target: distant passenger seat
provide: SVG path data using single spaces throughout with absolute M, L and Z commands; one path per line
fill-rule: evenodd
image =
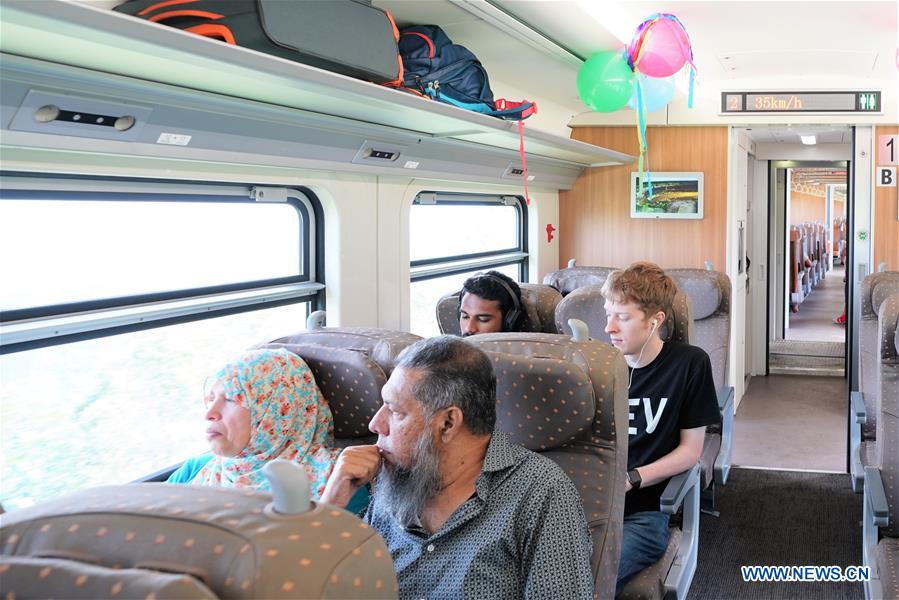
M 513 442 L 542 453 L 560 465 L 572 480 L 580 493 L 593 544 L 592 564 L 596 598 L 612 598 L 615 590 L 622 532 L 627 445 L 628 409 L 626 392 L 627 370 L 621 355 L 609 345 L 596 341 L 575 342 L 565 336 L 533 333 L 496 333 L 471 336 L 469 341 L 489 354 L 497 377 L 497 428 L 509 434 Z
M 851 465 L 853 490 L 861 492 L 865 466 L 875 464 L 869 460 L 874 450 L 873 440 L 875 440 L 880 410 L 880 386 L 877 376 L 881 340 L 878 333 L 878 313 L 885 299 L 891 295 L 899 292 L 899 272 L 889 271 L 869 275 L 862 281 L 860 293 L 859 358 L 860 379 L 859 392 L 851 393 L 853 409 L 858 421 L 850 428 Z
M 554 317 L 555 309 L 562 297 L 557 290 L 547 285 L 520 283 L 522 299 L 522 304 L 527 313 L 530 326 L 529 332 L 548 333 L 556 333 Z M 442 334 L 461 335 L 461 330 L 459 324 L 460 291 L 443 296 L 439 301 L 436 308 L 439 329 Z
M 10 512 L 0 517 L 0 590 L 4 598 L 177 598 L 181 599 L 396 598 L 397 586 L 392 561 L 385 543 L 375 531 L 346 511 L 320 504 L 301 514 L 274 513 L 270 494 L 246 489 L 145 483 L 93 488 L 31 507 Z
M 679 289 L 691 298 L 693 322 L 692 335 L 687 342 L 704 349 L 710 358 L 715 386 L 718 394 L 722 423 L 707 428 L 702 461 L 702 488 L 706 488 L 712 480 L 719 485 L 725 485 L 730 470 L 732 453 L 733 407 L 734 388 L 727 385 L 727 379 L 731 323 L 731 283 L 729 277 L 724 273 L 702 269 L 667 269 L 666 271 L 675 281 Z
M 871 569 L 870 580 L 865 585 L 867 598 L 899 598 L 899 326 L 899 292 L 882 300 L 879 310 L 877 377 L 880 395 L 879 416 L 877 420 L 877 444 L 872 463 L 865 467 L 863 515 L 863 563 Z
M 611 272 L 616 269 L 613 267 L 591 266 L 571 266 L 546 274 L 543 280 L 543 284 L 551 286 L 558 290 L 563 297 L 568 295 L 576 289 L 590 285 L 602 284 Z

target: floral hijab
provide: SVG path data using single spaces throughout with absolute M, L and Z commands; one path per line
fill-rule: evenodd
M 316 384 L 309 368 L 302 359 L 284 349 L 249 350 L 227 364 L 213 376 L 212 381 L 223 383 L 225 396 L 250 411 L 251 434 L 248 444 L 236 457 L 215 456 L 197 473 L 191 484 L 230 487 L 246 487 L 270 490 L 270 485 L 260 469 L 267 463 L 278 458 L 295 461 L 306 470 L 310 483 L 310 495 L 316 500 L 320 498 L 340 450 L 332 447 L 333 439 L 332 414 Z

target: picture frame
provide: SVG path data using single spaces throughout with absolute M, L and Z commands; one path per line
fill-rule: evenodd
M 700 172 L 651 172 L 650 177 L 653 188 L 653 200 L 647 198 L 648 187 L 645 180 L 641 182 L 643 187 L 638 194 L 638 183 L 641 173 L 631 171 L 630 202 L 630 218 L 665 219 L 704 219 L 703 189 L 704 185 L 704 174 Z

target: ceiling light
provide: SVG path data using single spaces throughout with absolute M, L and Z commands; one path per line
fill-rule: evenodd
M 801 142 L 806 145 L 815 145 L 816 143 L 816 136 L 814 135 L 800 135 Z

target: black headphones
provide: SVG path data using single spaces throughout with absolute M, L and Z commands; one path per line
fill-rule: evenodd
M 509 332 L 514 331 L 521 312 L 521 308 L 519 300 L 511 287 L 504 281 L 500 278 L 487 273 L 480 276 L 488 278 L 492 281 L 499 284 L 502 288 L 506 290 L 512 301 L 513 307 L 503 315 L 503 331 Z

